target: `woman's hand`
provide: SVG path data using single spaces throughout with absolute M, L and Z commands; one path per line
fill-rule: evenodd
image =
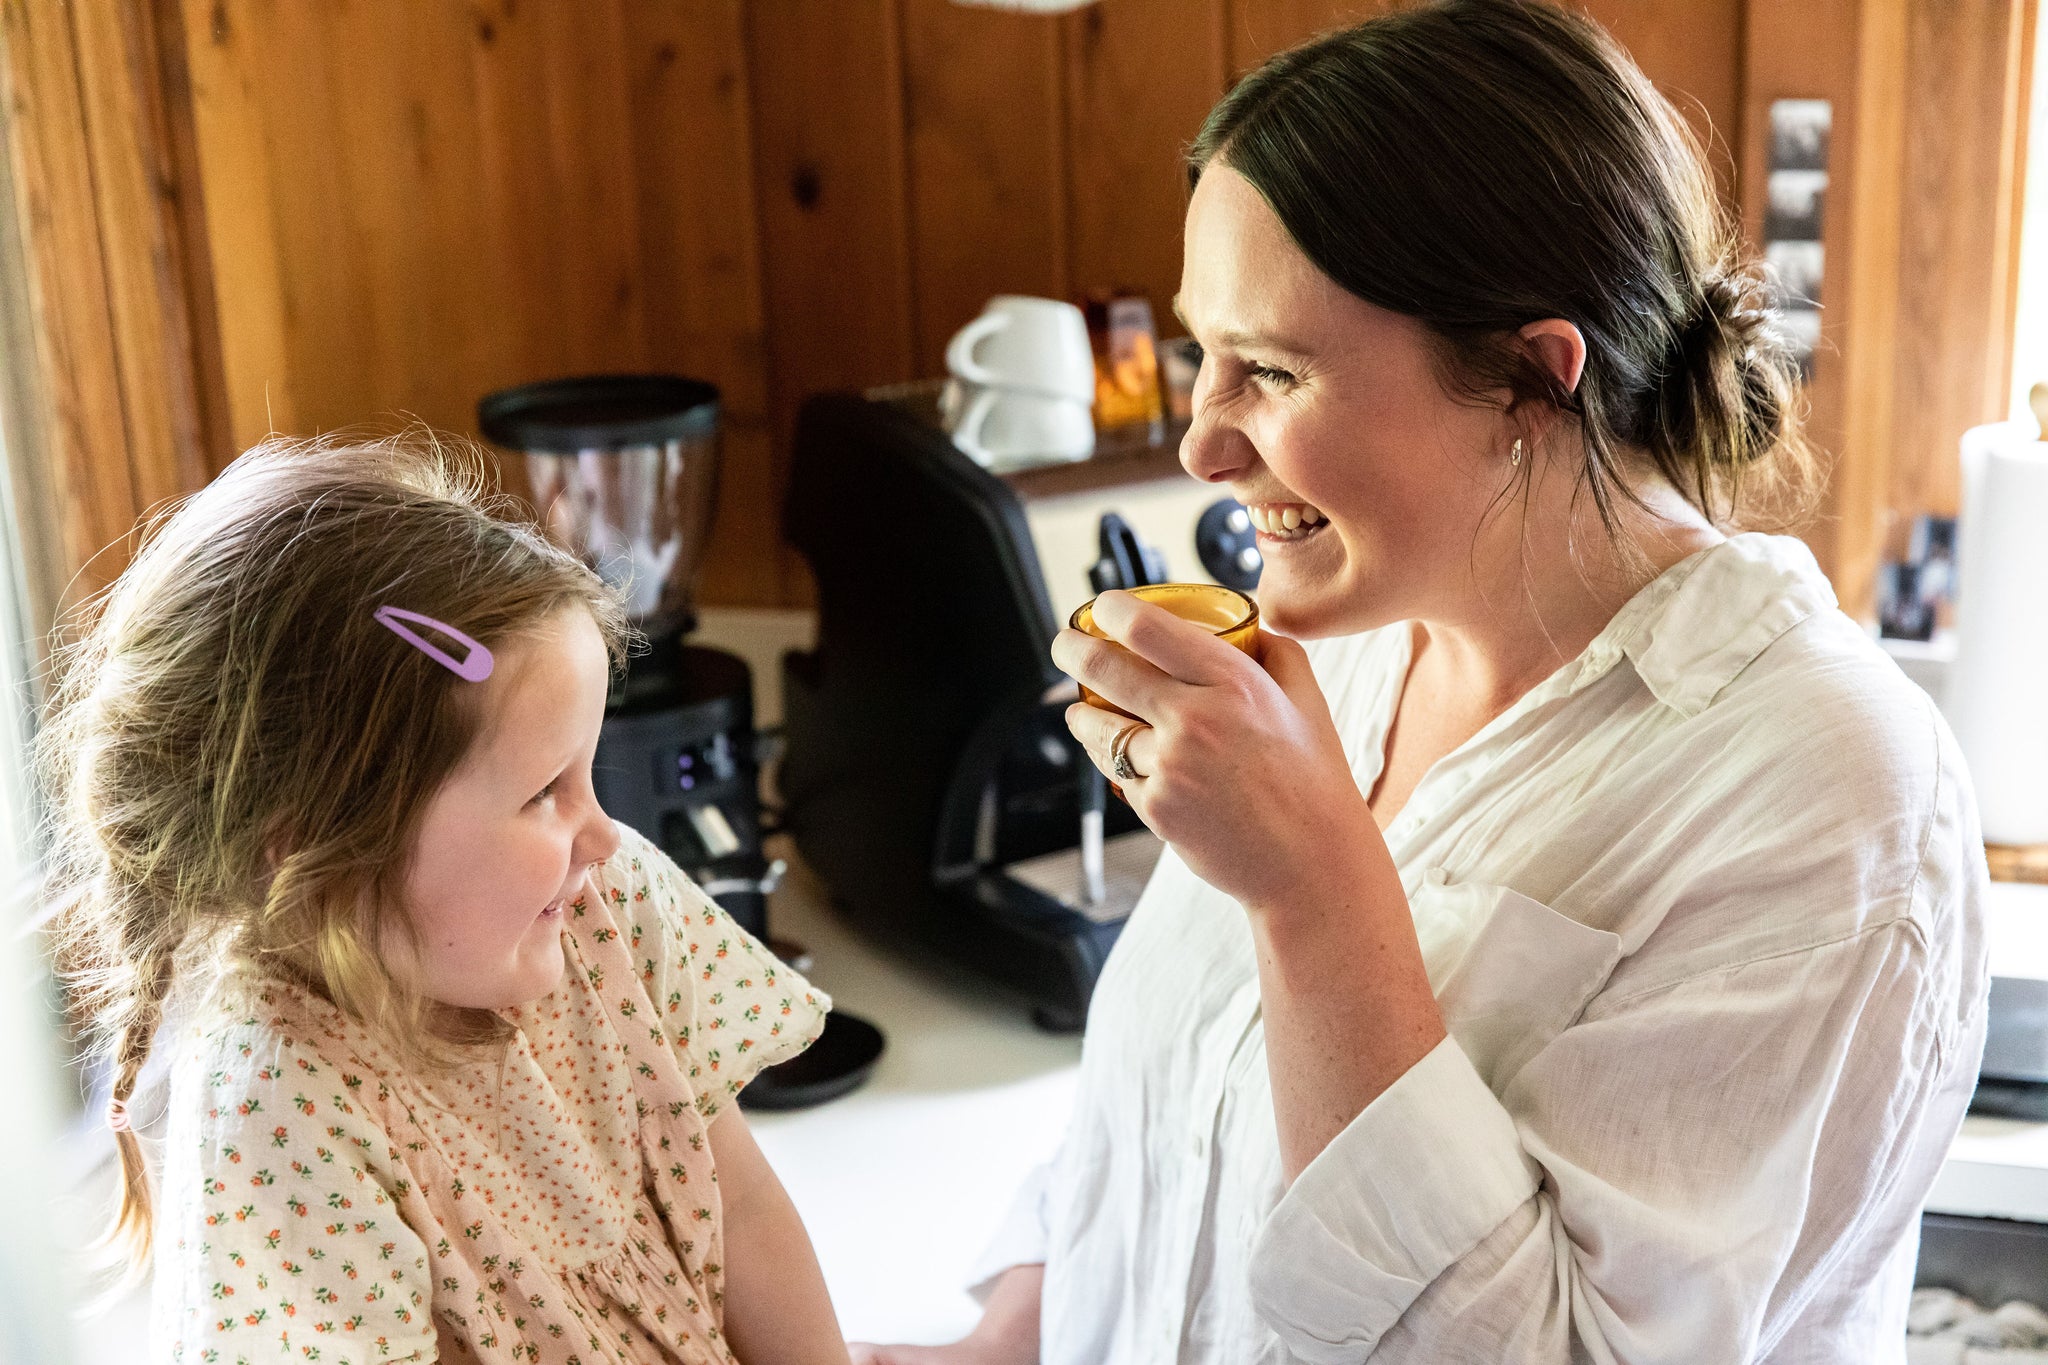
M 1316 894 L 1319 879 L 1332 888 L 1355 883 L 1359 858 L 1386 857 L 1379 829 L 1349 767 L 1323 694 L 1300 644 L 1287 637 L 1264 633 L 1257 662 L 1214 635 L 1130 594 L 1111 591 L 1096 600 L 1094 620 L 1117 644 L 1068 629 L 1055 638 L 1051 656 L 1062 669 L 1150 726 L 1134 734 L 1126 753 L 1139 778 L 1119 780 L 1127 801 L 1152 830 L 1171 844 L 1197 876 L 1255 912 Z M 1103 771 L 1110 771 L 1110 742 L 1133 721 L 1081 702 L 1067 709 L 1067 724 Z
M 962 1341 L 936 1346 L 849 1344 L 852 1365 L 1033 1365 L 1039 1358 L 1039 1321 L 1044 1273 L 1043 1263 L 1013 1265 L 996 1281 L 986 1301 L 984 1315 L 972 1333 Z
M 932 1346 L 902 1345 L 877 1345 L 862 1343 L 850 1343 L 851 1365 L 997 1365 L 1000 1358 L 989 1353 L 970 1338 L 959 1342 Z

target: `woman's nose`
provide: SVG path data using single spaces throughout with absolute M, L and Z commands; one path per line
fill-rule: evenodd
M 1257 458 L 1255 451 L 1243 433 L 1222 420 L 1218 405 L 1207 400 L 1205 372 L 1198 381 L 1192 400 L 1192 420 L 1180 446 L 1180 460 L 1187 472 L 1195 478 L 1214 483 L 1230 481 Z

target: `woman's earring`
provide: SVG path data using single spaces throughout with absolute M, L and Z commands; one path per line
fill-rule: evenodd
M 1518 437 L 1514 443 L 1511 455 L 1511 465 L 1519 466 L 1522 458 L 1523 440 Z

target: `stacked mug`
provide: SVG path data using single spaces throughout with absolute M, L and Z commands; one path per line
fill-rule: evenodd
M 1096 379 L 1093 354 L 1083 311 L 1070 303 L 1044 298 L 1004 295 L 991 299 L 982 313 L 952 338 L 947 349 L 948 384 L 942 400 L 943 417 L 956 445 L 979 464 L 991 468 L 1087 458 L 1094 451 L 1095 431 L 1092 413 Z

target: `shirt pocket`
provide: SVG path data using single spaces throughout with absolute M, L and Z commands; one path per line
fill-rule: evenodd
M 1442 868 L 1432 868 L 1410 899 L 1426 969 L 1446 1027 L 1494 1092 L 1502 1093 L 1524 1064 L 1574 1021 L 1605 983 L 1622 955 L 1619 936 L 1581 923 L 1524 894 L 1500 884 L 1451 881 Z

